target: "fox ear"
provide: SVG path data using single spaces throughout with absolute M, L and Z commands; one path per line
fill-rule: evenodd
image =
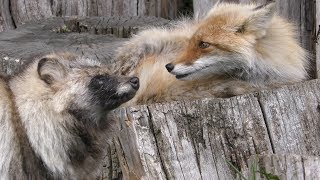
M 265 36 L 266 32 L 267 29 L 270 24 L 271 21 L 275 14 L 276 10 L 276 3 L 274 2 L 268 4 L 256 7 L 253 11 L 253 12 L 245 22 L 244 25 L 239 28 L 238 33 L 239 31 L 244 32 L 244 31 L 248 32 L 254 32 L 257 36 L 259 38 Z
M 50 85 L 56 81 L 63 79 L 66 73 L 64 66 L 57 60 L 59 59 L 47 58 L 43 58 L 39 60 L 37 69 L 40 79 L 42 80 L 49 85 Z

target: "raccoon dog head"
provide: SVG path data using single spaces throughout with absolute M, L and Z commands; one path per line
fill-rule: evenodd
M 52 104 L 55 110 L 59 112 L 67 112 L 74 116 L 77 120 L 81 120 L 91 122 L 98 122 L 104 119 L 107 112 L 116 108 L 122 104 L 133 98 L 136 92 L 139 88 L 139 79 L 136 77 L 131 77 L 117 76 L 110 74 L 108 69 L 100 64 L 99 62 L 84 58 L 77 57 L 67 54 L 69 55 L 49 55 L 39 60 L 37 68 L 38 76 L 45 88 L 47 98 L 51 99 Z

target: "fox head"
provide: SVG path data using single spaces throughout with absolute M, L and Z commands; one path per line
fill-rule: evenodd
M 166 65 L 167 70 L 178 79 L 185 80 L 193 80 L 211 76 L 214 75 L 222 75 L 226 74 L 234 76 L 244 76 L 249 72 L 253 65 L 253 61 L 256 57 L 256 44 L 267 35 L 268 28 L 274 16 L 276 10 L 275 3 L 271 3 L 263 6 L 232 4 L 220 4 L 213 8 L 202 22 L 197 30 L 190 39 L 186 48 L 178 57 L 176 60 Z

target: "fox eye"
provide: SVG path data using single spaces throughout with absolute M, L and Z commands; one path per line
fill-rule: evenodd
M 204 49 L 208 48 L 210 45 L 210 44 L 206 42 L 200 41 L 200 43 L 198 45 L 199 48 Z

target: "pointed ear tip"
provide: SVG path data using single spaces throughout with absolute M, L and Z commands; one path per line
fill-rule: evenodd
M 276 9 L 277 5 L 276 7 L 276 1 L 272 1 L 266 4 L 262 5 L 261 5 L 255 8 L 256 11 L 260 11 L 260 10 L 264 11 L 267 10 L 269 12 L 275 12 L 277 8 Z
M 270 10 L 271 11 L 275 12 L 277 7 L 276 4 L 276 2 L 274 1 L 272 1 L 266 5 L 266 8 Z

